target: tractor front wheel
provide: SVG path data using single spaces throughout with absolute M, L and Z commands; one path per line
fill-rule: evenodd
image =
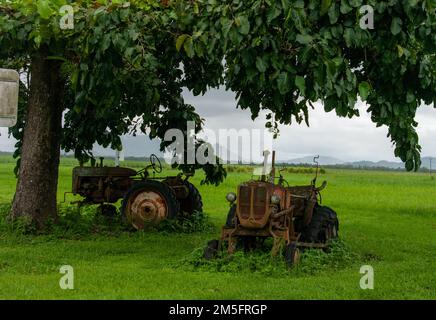
M 156 226 L 166 219 L 172 219 L 176 218 L 179 211 L 179 204 L 173 191 L 166 184 L 152 180 L 147 180 L 135 184 L 126 194 L 123 200 L 121 212 L 132 225 L 135 229 L 140 230 L 148 226 Z
M 285 249 L 285 260 L 288 267 L 291 267 L 297 265 L 300 261 L 300 251 L 296 243 L 294 242 L 289 244 L 288 244 Z
M 237 220 L 236 213 L 236 205 L 232 205 L 229 210 L 226 221 L 225 228 L 227 228 L 231 229 L 236 227 L 236 218 Z
M 219 246 L 219 240 L 212 240 L 208 242 L 206 247 L 204 250 L 203 254 L 203 258 L 207 260 L 210 260 L 216 257 L 218 252 Z

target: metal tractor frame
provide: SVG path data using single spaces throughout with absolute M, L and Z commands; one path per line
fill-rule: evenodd
M 158 157 L 153 154 L 150 158 L 150 165 L 138 171 L 129 168 L 104 166 L 103 158 L 100 158 L 100 165 L 87 167 L 81 166 L 73 169 L 73 179 L 72 192 L 65 193 L 64 200 L 67 194 L 80 195 L 84 200 L 74 202 L 80 205 L 100 205 L 99 210 L 103 215 L 110 216 L 117 214 L 117 208 L 113 205 L 122 199 L 121 214 L 137 229 L 143 229 L 148 226 L 156 226 L 166 219 L 174 219 L 182 214 L 189 215 L 197 211 L 202 211 L 202 200 L 198 189 L 188 181 L 191 175 L 184 175 L 156 177 L 156 173 L 162 173 L 162 165 Z M 150 170 L 154 171 L 151 176 Z
M 266 172 L 268 152 L 265 156 L 264 170 L 260 180 L 252 180 L 238 185 L 237 194 L 230 192 L 226 198 L 231 203 L 226 223 L 222 228 L 219 240 L 211 240 L 203 253 L 206 259 L 212 258 L 226 245 L 228 254 L 233 254 L 240 244 L 247 250 L 255 248 L 258 244 L 267 238 L 273 238 L 272 255 L 277 255 L 285 246 L 285 258 L 289 265 L 298 263 L 300 256 L 300 249 L 309 248 L 315 248 L 326 249 L 329 245 L 330 241 L 338 237 L 339 223 L 335 212 L 330 208 L 320 206 L 320 193 L 328 184 L 324 181 L 320 187 L 315 186 L 318 174 L 318 164 L 316 171 L 316 176 L 310 185 L 304 186 L 289 186 L 280 171 L 279 181 L 275 184 L 275 151 L 273 154 L 272 169 L 268 177 Z

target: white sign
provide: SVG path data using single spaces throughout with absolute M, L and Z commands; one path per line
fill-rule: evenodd
M 15 125 L 17 121 L 18 102 L 19 88 L 19 74 L 14 70 L 4 69 L 0 69 L 0 127 L 11 127 Z

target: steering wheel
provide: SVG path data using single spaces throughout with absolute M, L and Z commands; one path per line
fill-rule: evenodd
M 156 173 L 161 173 L 162 171 L 162 165 L 158 157 L 154 154 L 153 153 L 150 157 L 150 162 L 153 169 Z

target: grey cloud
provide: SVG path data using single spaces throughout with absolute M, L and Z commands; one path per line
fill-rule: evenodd
M 310 112 L 310 129 L 305 125 L 280 126 L 280 136 L 274 143 L 274 147 L 278 152 L 278 158 L 282 160 L 317 154 L 335 157 L 345 161 L 368 160 L 376 161 L 381 160 L 396 160 L 393 154 L 393 148 L 390 139 L 386 137 L 388 131 L 386 127 L 376 128 L 372 122 L 364 104 L 359 103 L 358 107 L 361 113 L 361 117 L 350 119 L 337 117 L 334 112 L 325 113 L 321 104 L 316 104 L 316 108 Z M 250 110 L 237 109 L 234 93 L 221 89 L 219 90 L 211 90 L 203 96 L 195 97 L 189 92 L 184 93 L 186 102 L 195 106 L 199 114 L 206 120 L 205 127 L 215 131 L 221 129 L 264 129 L 265 119 L 265 113 L 261 113 L 258 119 L 252 122 Z M 418 129 L 423 156 L 436 156 L 436 109 L 431 106 L 423 106 L 418 111 L 416 119 L 419 124 Z M 7 129 L 0 129 L 0 151 L 14 151 L 15 140 L 8 138 Z M 144 145 L 144 152 L 140 150 L 142 142 L 138 144 L 137 154 L 144 154 L 148 146 Z M 247 146 L 243 146 L 243 153 L 249 153 Z

